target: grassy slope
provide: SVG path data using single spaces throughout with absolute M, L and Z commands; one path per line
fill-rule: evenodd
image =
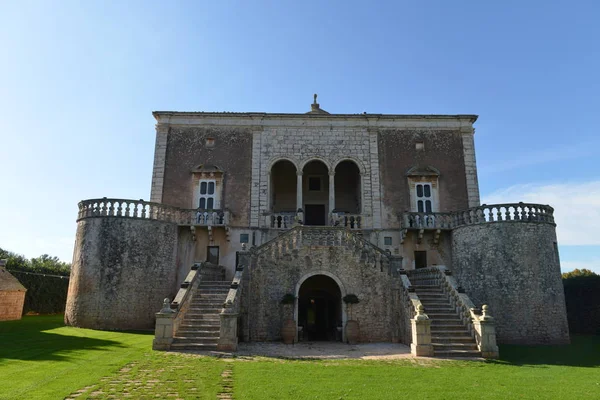
M 374 361 L 286 361 L 240 362 L 234 364 L 234 385 L 236 399 L 396 399 L 407 396 L 413 399 L 496 399 L 517 398 L 540 399 L 600 399 L 600 337 L 574 337 L 574 345 L 550 347 L 501 346 L 502 360 L 484 362 L 450 361 L 415 362 L 404 360 L 390 362 Z
M 82 387 L 98 381 L 101 377 L 114 372 L 127 363 L 140 358 L 143 354 L 150 352 L 152 336 L 147 334 L 125 333 L 72 328 L 63 326 L 62 315 L 25 317 L 20 321 L 0 322 L 0 376 L 2 376 L 2 386 L 0 390 L 0 398 L 7 399 L 17 398 L 40 399 L 61 398 Z

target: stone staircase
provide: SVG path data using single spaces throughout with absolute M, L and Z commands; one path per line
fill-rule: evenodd
M 440 357 L 481 357 L 481 353 L 478 349 L 475 339 L 469 332 L 468 328 L 464 325 L 458 313 L 452 306 L 448 295 L 437 285 L 428 284 L 428 281 L 420 281 L 411 277 L 411 284 L 423 305 L 425 313 L 431 321 L 431 340 L 435 356 Z
M 220 313 L 230 288 L 232 282 L 224 281 L 201 281 L 196 292 L 191 299 L 189 306 L 184 315 L 181 323 L 174 337 L 171 345 L 171 349 L 185 350 L 216 350 L 220 332 Z

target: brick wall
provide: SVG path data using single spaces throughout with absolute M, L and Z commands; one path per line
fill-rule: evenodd
M 0 291 L 0 321 L 15 320 L 20 319 L 22 315 L 24 302 L 25 298 L 25 291 Z

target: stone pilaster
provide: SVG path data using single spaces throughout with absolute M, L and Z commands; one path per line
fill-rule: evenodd
M 303 172 L 301 171 L 297 171 L 297 189 L 296 210 L 301 209 L 303 209 L 303 187 L 302 183 L 303 179 Z
M 260 202 L 261 190 L 261 153 L 262 131 L 253 131 L 252 158 L 252 175 L 250 209 L 250 227 L 259 227 Z M 265 202 L 266 200 L 266 194 L 265 196 Z
M 468 200 L 469 207 L 476 207 L 480 205 L 480 198 L 477 173 L 474 142 L 474 128 L 471 126 L 467 127 L 462 127 L 461 130 L 463 149 Z
M 329 213 L 331 214 L 332 212 L 335 208 L 335 171 L 329 171 Z
M 151 190 L 150 201 L 153 202 L 161 203 L 162 199 L 166 158 L 167 142 L 169 129 L 169 125 L 160 123 L 156 125 L 156 136 L 154 160 Z

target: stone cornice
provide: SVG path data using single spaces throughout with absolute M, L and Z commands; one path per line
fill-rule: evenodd
M 377 129 L 406 129 L 415 128 L 438 129 L 451 129 L 470 128 L 477 119 L 478 115 L 404 115 L 382 114 L 281 114 L 259 113 L 226 113 L 153 111 L 153 115 L 159 124 L 167 124 L 171 126 L 223 126 L 257 128 L 281 127 L 300 128 L 335 127 Z

